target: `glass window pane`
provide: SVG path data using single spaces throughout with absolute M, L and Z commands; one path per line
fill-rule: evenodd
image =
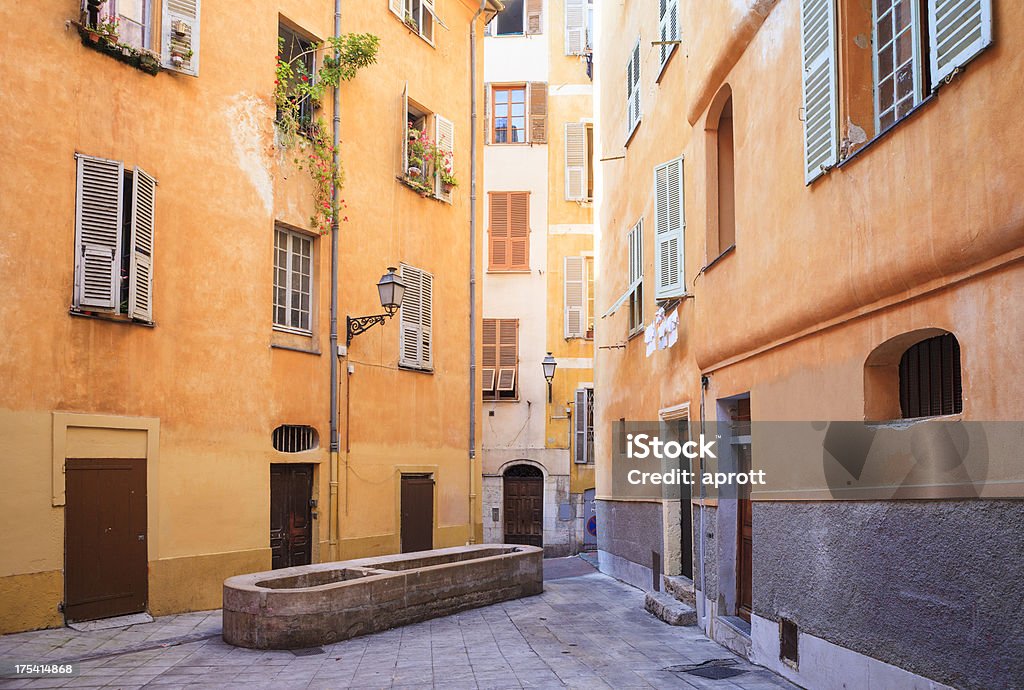
M 524 0 L 508 0 L 504 3 L 505 9 L 497 17 L 494 21 L 497 23 L 495 35 L 523 34 L 523 26 Z

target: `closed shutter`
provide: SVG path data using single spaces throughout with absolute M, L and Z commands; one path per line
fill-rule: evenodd
M 585 464 L 587 460 L 587 390 L 582 388 L 575 391 L 573 416 L 574 426 L 574 462 L 577 464 Z
M 586 159 L 587 147 L 586 124 L 578 122 L 567 122 L 565 126 L 565 199 L 572 201 L 584 201 L 587 197 L 587 163 Z
M 510 268 L 509 200 L 510 194 L 506 192 L 491 192 L 489 196 L 489 266 L 490 270 L 506 270 Z
M 400 18 L 404 20 L 403 11 L 403 0 L 389 0 L 389 8 L 391 12 Z
M 584 258 L 579 256 L 567 256 L 564 260 L 564 338 L 581 338 L 585 336 L 585 289 Z
M 200 48 L 200 0 L 164 0 L 161 27 L 162 39 L 161 43 L 163 67 L 169 69 L 198 77 Z M 176 66 L 173 60 L 175 55 L 182 57 L 180 66 Z
M 655 298 L 661 299 L 679 296 L 685 292 L 684 277 L 684 232 L 685 222 L 683 192 L 683 160 L 679 158 L 656 167 L 654 173 L 655 239 Z
M 492 143 L 492 130 L 493 124 L 491 118 L 491 111 L 492 91 L 490 83 L 484 85 L 484 143 L 487 145 Z
M 483 319 L 482 332 L 482 390 L 485 395 L 494 393 L 496 382 L 497 360 L 497 319 Z
M 133 176 L 133 187 L 132 206 L 128 313 L 131 318 L 148 322 L 152 321 L 153 259 L 156 180 L 136 166 Z
M 579 55 L 584 53 L 586 45 L 586 9 L 585 0 L 566 0 L 565 9 L 565 30 L 564 49 L 566 55 Z
M 77 155 L 76 224 L 77 280 L 76 301 L 79 308 L 116 311 L 120 290 L 120 275 L 123 163 L 81 155 Z
M 660 66 L 664 67 L 677 45 L 666 43 L 679 40 L 678 0 L 659 0 L 659 34 L 661 43 L 659 46 Z
M 511 270 L 529 270 L 529 192 L 514 192 L 509 195 L 509 262 Z
M 497 348 L 498 362 L 498 367 L 496 388 L 498 392 L 510 392 L 515 391 L 518 365 L 518 321 L 514 319 L 503 319 L 498 321 L 498 344 Z
M 640 120 L 641 114 L 640 85 L 640 42 L 639 37 L 630 56 L 626 71 L 627 93 L 627 138 L 631 135 Z
M 802 0 L 801 21 L 803 81 L 805 181 L 808 185 L 838 161 L 837 65 L 835 0 Z
M 433 369 L 432 325 L 432 298 L 433 292 L 432 287 L 433 275 L 424 271 L 420 271 L 420 367 L 426 369 Z
M 548 86 L 547 82 L 530 82 L 529 87 L 529 143 L 547 143 L 547 108 Z
M 933 90 L 939 87 L 944 79 L 956 69 L 965 64 L 992 43 L 992 15 L 991 0 L 928 0 L 928 10 L 931 74 L 931 86 Z
M 441 116 L 435 114 L 435 141 L 441 154 L 438 158 L 437 163 L 438 168 L 446 163 L 446 154 L 454 154 L 454 126 L 452 122 Z M 439 169 L 436 173 L 435 186 L 435 195 L 451 204 L 452 196 L 452 191 L 445 192 L 441 179 Z M 454 171 L 454 156 L 452 155 L 450 162 Z
M 400 365 L 417 368 L 421 368 L 422 358 L 422 339 L 421 335 L 422 311 L 423 307 L 421 298 L 422 288 L 422 271 L 402 263 L 401 270 L 401 277 L 406 287 L 400 309 L 400 354 L 399 361 Z
M 526 34 L 538 34 L 542 33 L 543 0 L 526 0 Z

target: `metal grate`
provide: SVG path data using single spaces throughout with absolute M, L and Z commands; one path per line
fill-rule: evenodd
M 947 334 L 927 339 L 912 346 L 902 355 L 899 367 L 899 390 L 902 418 L 914 418 L 943 415 L 960 414 L 963 410 L 959 343 L 953 334 Z
M 733 659 L 711 659 L 702 663 L 673 666 L 662 669 L 673 673 L 683 673 L 713 680 L 725 679 L 748 673 L 747 669 L 733 668 L 738 663 Z
M 288 453 L 302 452 L 314 449 L 318 446 L 319 439 L 316 429 L 307 425 L 282 425 L 273 430 L 272 434 L 273 448 L 278 451 Z

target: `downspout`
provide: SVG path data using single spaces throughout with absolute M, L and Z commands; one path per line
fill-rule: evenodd
M 331 561 L 339 559 L 338 542 L 339 523 L 338 497 L 339 451 L 338 418 L 339 353 L 338 348 L 338 274 L 339 248 L 339 193 L 337 185 L 332 185 L 331 256 L 330 321 L 330 482 L 329 509 L 329 540 Z M 340 132 L 340 88 L 335 88 L 333 95 L 333 166 L 336 171 L 340 164 L 339 150 Z M 335 0 L 334 25 L 334 38 L 341 38 L 341 0 Z M 340 58 L 339 52 L 336 46 L 334 55 L 335 61 Z
M 475 458 L 476 427 L 475 423 L 476 393 L 475 383 L 476 371 L 476 308 L 475 304 L 476 282 L 476 234 L 477 228 L 476 215 L 477 193 L 477 94 L 476 23 L 486 6 L 488 0 L 482 0 L 470 23 L 470 51 L 471 113 L 470 149 L 471 165 L 470 200 L 470 235 L 469 328 L 469 430 L 468 435 L 469 495 L 468 499 L 469 511 L 467 544 L 475 543 Z
M 699 551 L 700 583 L 701 599 L 697 602 L 702 632 L 708 633 L 707 623 L 708 617 L 708 599 L 706 587 L 705 550 L 705 505 L 707 498 L 705 485 L 701 482 L 700 487 L 699 536 Z M 708 383 L 708 376 L 701 376 L 700 411 L 700 421 L 701 435 L 705 434 L 705 393 Z M 705 470 L 703 456 L 698 467 L 702 477 Z

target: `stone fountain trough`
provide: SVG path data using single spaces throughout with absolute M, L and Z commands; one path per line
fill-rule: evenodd
M 516 598 L 538 594 L 543 591 L 543 550 L 537 547 L 514 545 L 474 545 L 288 568 L 227 578 L 223 593 L 223 640 L 235 646 L 263 649 L 292 649 L 313 647 Z

